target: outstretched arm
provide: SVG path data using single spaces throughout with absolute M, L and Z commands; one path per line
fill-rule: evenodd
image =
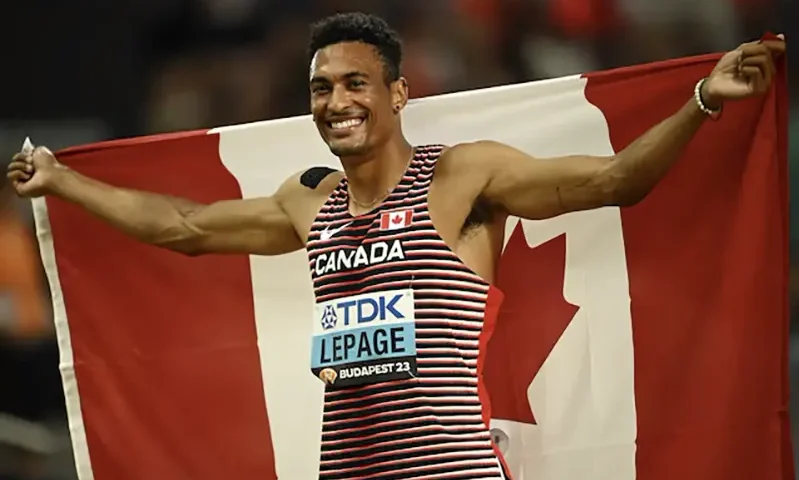
M 585 210 L 611 205 L 629 206 L 643 199 L 674 163 L 702 123 L 706 115 L 691 100 L 679 112 L 656 126 L 614 157 L 574 156 L 545 159 L 533 158 L 514 148 L 495 142 L 479 142 L 466 146 L 464 156 L 473 157 L 473 162 L 485 164 L 489 171 L 483 193 L 484 198 L 508 214 L 528 219 L 550 218 L 567 212 Z
M 76 204 L 123 232 L 140 241 L 189 255 L 212 253 L 233 253 L 275 255 L 301 249 L 303 245 L 289 216 L 282 207 L 284 201 L 294 193 L 300 185 L 297 179 L 288 180 L 273 196 L 255 199 L 222 201 L 207 205 L 180 198 L 112 186 L 85 176 L 58 163 L 48 150 L 39 147 L 31 154 L 18 154 L 10 165 L 8 176 L 20 196 L 52 195 Z
M 551 159 L 536 159 L 514 148 L 495 142 L 480 142 L 455 146 L 451 152 L 481 177 L 482 184 L 481 195 L 484 200 L 507 214 L 529 219 L 542 219 L 573 211 L 591 209 L 609 205 L 628 206 L 636 203 L 645 197 L 679 157 L 707 117 L 695 99 L 691 99 L 676 113 L 651 129 L 616 155 L 607 157 L 576 156 Z M 702 103 L 711 110 L 720 108 L 723 101 L 764 94 L 770 86 L 774 70 L 772 56 L 784 52 L 785 43 L 780 40 L 746 44 L 725 55 L 702 86 L 701 95 Z

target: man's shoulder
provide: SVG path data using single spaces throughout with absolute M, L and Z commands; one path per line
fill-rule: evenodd
M 495 142 L 487 141 L 476 141 L 453 144 L 445 147 L 442 151 L 436 165 L 432 189 L 445 192 L 446 197 L 471 205 L 478 199 L 486 185 L 490 176 L 489 164 Z
M 295 173 L 286 179 L 279 189 L 300 195 L 315 196 L 321 193 L 328 194 L 334 190 L 340 183 L 344 175 L 342 171 L 326 166 L 315 166 Z
M 285 201 L 289 201 L 317 200 L 320 198 L 326 198 L 339 184 L 344 175 L 343 172 L 326 166 L 317 166 L 299 171 L 287 178 L 278 189 L 276 196 Z
M 477 141 L 457 143 L 450 146 L 445 146 L 441 152 L 437 168 L 437 175 L 450 175 L 459 176 L 465 174 L 472 175 L 479 174 L 484 168 L 489 166 L 492 155 L 499 151 L 505 146 L 501 143 L 489 140 L 479 140 Z
M 462 142 L 454 144 L 450 146 L 445 146 L 440 155 L 458 159 L 458 161 L 471 160 L 481 160 L 495 152 L 508 147 L 501 142 L 490 140 L 475 140 L 477 141 Z
M 325 187 L 333 187 L 339 183 L 343 174 L 341 171 L 327 166 L 316 166 L 297 173 L 297 179 L 302 186 L 311 190 L 316 190 L 318 189 L 325 190 Z

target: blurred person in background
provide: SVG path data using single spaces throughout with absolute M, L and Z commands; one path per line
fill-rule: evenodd
M 63 410 L 63 399 L 58 371 L 58 353 L 48 312 L 45 306 L 41 269 L 34 239 L 21 202 L 17 202 L 7 182 L 0 182 L 0 480 L 43 480 L 48 458 L 56 446 L 56 439 L 45 424 Z
M 737 4 L 750 0 L 616 0 L 616 5 L 625 21 L 630 37 L 626 47 L 632 54 L 635 63 L 644 62 L 650 59 L 662 59 L 724 50 L 741 38 L 741 20 L 736 14 Z

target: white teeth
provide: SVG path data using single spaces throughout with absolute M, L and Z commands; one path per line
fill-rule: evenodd
M 342 121 L 332 122 L 331 123 L 332 128 L 337 129 L 341 129 L 354 127 L 361 124 L 363 120 L 359 118 L 355 119 L 350 119 Z

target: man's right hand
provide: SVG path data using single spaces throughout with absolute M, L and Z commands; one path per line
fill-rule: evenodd
M 56 182 L 55 178 L 58 174 L 58 169 L 61 168 L 52 152 L 45 147 L 37 147 L 30 153 L 20 152 L 14 156 L 8 168 L 7 177 L 18 196 L 26 198 L 32 198 L 52 193 L 52 189 Z

